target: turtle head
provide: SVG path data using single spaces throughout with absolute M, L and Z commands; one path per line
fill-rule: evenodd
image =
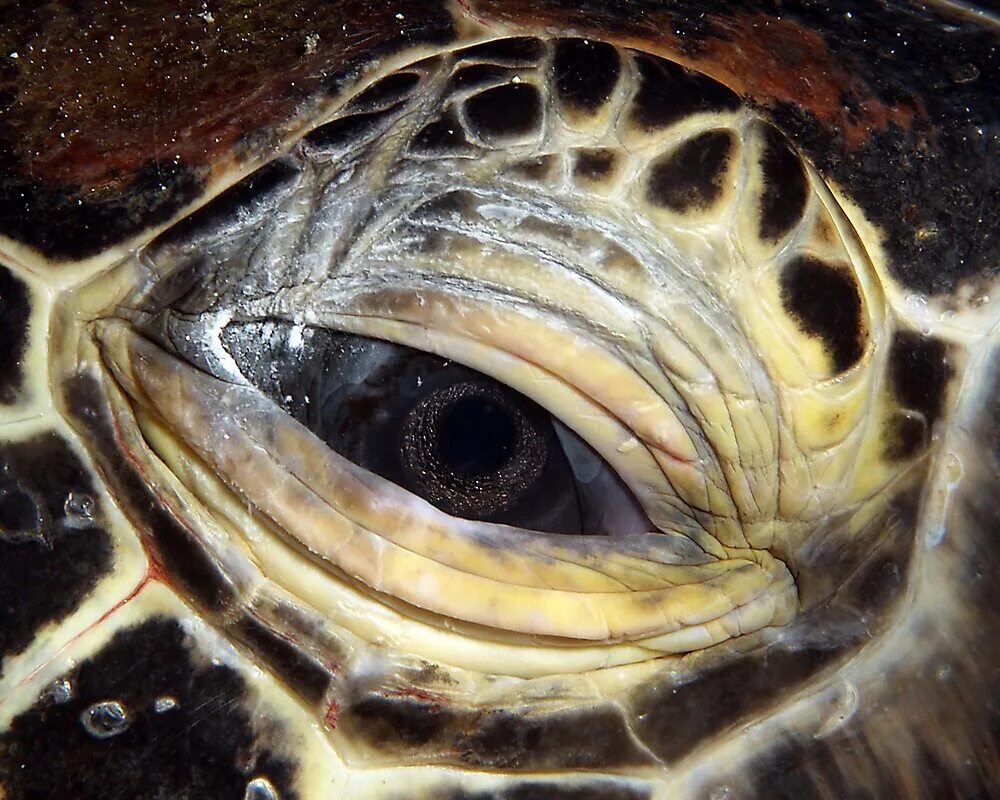
M 874 786 L 859 740 L 904 772 L 933 742 L 903 685 L 926 687 L 945 630 L 975 628 L 981 603 L 960 586 L 976 531 L 952 497 L 969 497 L 997 473 L 976 436 L 997 436 L 982 375 L 993 373 L 975 308 L 938 323 L 901 272 L 886 221 L 836 164 L 869 148 L 873 129 L 899 131 L 921 111 L 903 103 L 866 106 L 851 119 L 733 62 L 740 25 L 690 51 L 611 24 L 522 33 L 494 8 L 490 25 L 465 18 L 456 41 L 423 43 L 337 75 L 263 147 L 251 146 L 201 172 L 202 194 L 143 240 L 59 292 L 50 330 L 55 405 L 80 437 L 149 559 L 144 581 L 154 583 L 280 684 L 258 689 L 262 698 L 290 697 L 313 727 L 310 752 L 335 752 L 335 779 L 378 795 L 376 778 L 414 767 L 414 785 L 391 796 L 438 796 L 468 770 L 470 788 L 513 798 L 540 773 L 551 797 L 706 796 L 713 791 L 763 792 L 793 757 L 804 774 Z M 818 132 L 840 131 L 836 144 L 811 138 L 776 95 L 793 96 Z M 974 655 L 947 647 L 948 669 L 975 681 Z M 970 723 L 957 751 L 978 747 L 980 726 Z M 872 744 L 896 722 L 906 732 Z

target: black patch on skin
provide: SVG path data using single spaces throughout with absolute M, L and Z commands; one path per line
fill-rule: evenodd
M 781 299 L 785 310 L 796 319 L 803 331 L 822 340 L 829 355 L 836 373 L 844 372 L 858 362 L 865 350 L 865 330 L 862 318 L 862 301 L 855 278 L 848 269 L 829 265 L 815 257 L 799 256 L 786 264 L 780 277 Z
M 900 330 L 895 333 L 889 354 L 888 369 L 894 395 L 904 408 L 917 411 L 924 416 L 929 428 L 937 421 L 942 411 L 953 370 L 948 357 L 948 345 L 943 341 L 908 330 Z
M 639 75 L 640 85 L 632 104 L 631 119 L 646 131 L 666 127 L 692 114 L 713 111 L 737 110 L 741 104 L 740 98 L 733 91 L 713 79 L 667 60 L 647 55 L 635 55 L 635 61 Z
M 543 182 L 552 178 L 558 164 L 558 156 L 550 154 L 528 158 L 513 164 L 509 169 L 510 173 L 537 182 Z
M 397 748 L 420 748 L 443 738 L 449 730 L 457 731 L 458 712 L 448 705 L 409 697 L 393 697 L 378 693 L 369 693 L 342 709 L 338 727 L 349 732 L 351 737 L 361 737 L 381 753 Z
M 802 217 L 805 209 L 808 195 L 807 177 L 801 161 L 782 134 L 771 126 L 764 126 L 764 149 L 760 163 L 763 185 L 763 190 L 760 202 L 760 213 L 758 229 L 760 237 L 767 241 L 776 241 L 791 230 Z
M 454 91 L 462 89 L 470 89 L 510 82 L 511 78 L 518 74 L 515 69 L 489 64 L 474 64 L 458 69 L 451 77 L 446 91 Z
M 9 729 L 0 736 L 0 768 L 7 800 L 33 800 L 37 798 L 75 798 L 79 800 L 133 800 L 140 797 L 242 798 L 249 780 L 266 776 L 282 798 L 297 798 L 293 785 L 297 770 L 295 762 L 277 754 L 255 734 L 246 684 L 240 674 L 229 666 L 211 664 L 207 657 L 193 657 L 187 636 L 175 620 L 156 618 L 117 633 L 105 647 L 65 677 L 73 688 L 73 697 L 61 703 L 51 692 L 14 719 Z M 81 721 L 91 705 L 115 700 L 126 709 L 130 721 L 124 730 L 105 739 L 89 734 Z M 154 710 L 158 698 L 172 698 L 177 704 L 168 710 Z
M 0 232 L 40 251 L 53 260 L 66 261 L 86 258 L 143 231 L 166 222 L 185 206 L 197 199 L 203 191 L 203 181 L 200 172 L 169 160 L 148 162 L 111 198 L 83 193 L 77 185 L 63 185 L 56 189 L 18 171 L 11 162 L 11 156 L 0 153 Z
M 383 109 L 396 104 L 411 95 L 420 81 L 420 75 L 412 72 L 395 72 L 377 81 L 357 95 L 346 107 L 346 112 L 369 112 Z
M 113 565 L 113 543 L 105 528 L 90 475 L 66 442 L 55 433 L 45 433 L 22 442 L 10 443 L 0 447 L 0 621 L 0 656 L 19 653 L 27 647 L 43 625 L 60 620 L 74 611 Z M 92 521 L 67 519 L 66 502 L 71 492 L 78 502 L 92 502 Z
M 574 154 L 573 175 L 575 179 L 593 182 L 608 178 L 614 171 L 617 160 L 617 156 L 614 150 L 602 148 L 577 149 Z
M 506 710 L 491 712 L 477 719 L 474 727 L 467 729 L 458 742 L 464 762 L 486 769 L 524 769 L 538 771 L 569 769 L 606 769 L 650 765 L 651 759 L 635 745 L 621 713 L 606 707 L 599 707 L 544 715 L 528 715 Z
M 7 268 L 0 266 L 0 339 L 3 343 L 4 352 L 0 358 L 0 403 L 11 404 L 16 403 L 21 394 L 24 375 L 22 360 L 28 345 L 31 311 L 31 300 L 28 287 Z
M 910 459 L 922 451 L 928 445 L 930 430 L 922 416 L 900 412 L 892 415 L 885 423 L 883 453 L 883 457 L 890 461 L 901 461 Z
M 708 209 L 723 193 L 723 181 L 733 151 L 736 146 L 732 132 L 717 130 L 703 133 L 683 144 L 670 153 L 657 159 L 649 168 L 647 179 L 646 198 L 652 204 L 680 213 Z
M 677 686 L 669 683 L 654 685 L 638 691 L 630 703 L 635 717 L 634 728 L 637 736 L 658 756 L 669 762 L 678 760 L 717 733 L 768 707 L 791 689 L 833 662 L 840 653 L 835 646 L 812 646 L 792 650 L 779 647 L 740 657 L 729 663 L 703 670 L 690 683 Z
M 918 747 L 906 765 L 886 763 L 863 735 L 848 733 L 835 735 L 831 740 L 801 740 L 789 734 L 753 766 L 751 797 L 761 800 L 825 800 L 830 797 L 869 800 L 906 797 L 915 800 L 989 800 L 996 797 L 994 786 L 956 774 L 926 746 Z M 860 779 L 855 769 L 862 769 Z
M 473 145 L 469 142 L 462 124 L 455 113 L 453 108 L 449 107 L 438 120 L 432 121 L 419 130 L 410 145 L 410 151 L 420 155 L 443 156 L 459 156 L 468 155 L 475 152 Z
M 442 790 L 432 796 L 445 800 L 648 800 L 651 796 L 650 792 L 637 786 L 604 778 L 590 778 L 584 784 L 578 781 L 571 784 L 561 784 L 554 781 L 525 781 L 486 791 Z
M 177 242 L 184 243 L 202 230 L 212 232 L 238 218 L 240 214 L 258 203 L 265 202 L 273 194 L 296 180 L 300 171 L 293 160 L 287 157 L 275 159 L 228 188 L 206 204 L 165 231 L 154 240 L 157 247 L 168 247 Z
M 608 102 L 617 83 L 621 68 L 621 59 L 615 47 L 603 42 L 575 39 L 556 40 L 553 65 L 554 82 L 557 93 L 564 106 L 594 112 Z
M 171 584 L 208 611 L 218 612 L 234 603 L 235 588 L 198 543 L 193 534 L 181 525 L 148 487 L 142 476 L 118 447 L 115 427 L 107 412 L 101 389 L 93 376 L 78 374 L 66 380 L 63 388 L 67 406 L 78 433 L 84 440 L 111 486 L 116 497 L 169 577 Z
M 455 51 L 455 59 L 478 60 L 497 63 L 508 63 L 520 65 L 532 65 L 544 56 L 544 48 L 541 42 L 537 39 L 529 37 L 515 37 L 496 40 Z
M 228 627 L 233 635 L 245 644 L 252 654 L 266 663 L 274 674 L 285 682 L 309 704 L 318 705 L 323 698 L 331 682 L 331 675 L 313 656 L 294 642 L 284 638 L 248 612 Z
M 822 526 L 818 526 L 810 540 L 797 547 L 786 562 L 795 576 L 801 609 L 809 610 L 825 604 L 832 608 L 844 608 L 863 611 L 869 618 L 875 618 L 888 610 L 903 587 L 912 556 L 922 488 L 926 477 L 925 473 L 914 474 L 915 485 L 898 493 L 888 504 L 884 514 L 871 515 L 863 511 L 864 524 L 860 526 L 851 520 L 856 515 L 851 512 L 830 517 Z M 850 540 L 845 540 L 842 530 L 851 530 Z
M 304 137 L 304 143 L 318 150 L 338 150 L 351 148 L 374 136 L 394 115 L 395 107 L 385 110 L 368 113 L 359 113 L 341 117 L 316 128 Z
M 648 765 L 651 759 L 635 744 L 621 713 L 613 708 L 601 707 L 541 714 L 519 713 L 514 710 L 485 711 L 414 696 L 370 692 L 342 708 L 338 728 L 353 739 L 365 742 L 380 754 L 403 753 L 411 755 L 418 752 L 421 760 L 491 769 L 543 771 L 569 769 L 612 769 Z
M 948 359 L 948 346 L 940 340 L 907 330 L 900 330 L 894 334 L 888 361 L 888 373 L 893 395 L 904 409 L 886 421 L 884 455 L 889 460 L 906 460 L 920 453 L 927 443 L 933 423 L 940 417 L 953 371 Z
M 542 109 L 540 93 L 536 87 L 527 83 L 512 83 L 486 90 L 468 99 L 465 103 L 466 115 L 473 133 L 488 143 L 522 139 L 538 131 L 542 121 Z

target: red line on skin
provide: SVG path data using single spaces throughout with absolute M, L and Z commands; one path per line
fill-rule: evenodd
M 40 664 L 20 682 L 16 686 L 21 687 L 33 680 L 42 670 L 74 643 L 103 622 L 138 595 L 146 585 L 152 581 L 158 581 L 162 571 L 148 560 L 146 571 L 140 580 L 125 597 L 121 599 L 95 620 L 82 629 L 57 650 L 48 658 Z M 1 706 L 4 700 L 0 700 Z
M 466 15 L 472 18 L 481 25 L 491 30 L 497 30 L 494 26 L 490 24 L 483 18 L 474 13 L 468 0 L 457 0 L 458 4 L 462 9 Z
M 414 687 L 404 687 L 395 689 L 387 689 L 382 691 L 383 696 L 390 697 L 396 697 L 420 700 L 432 703 L 436 705 L 447 704 L 447 698 L 443 695 Z
M 336 730 L 339 717 L 339 707 L 337 701 L 333 699 L 328 706 L 324 716 L 324 725 L 331 730 Z

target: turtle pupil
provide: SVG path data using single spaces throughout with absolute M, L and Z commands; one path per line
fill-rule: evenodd
M 491 398 L 479 396 L 458 398 L 442 415 L 437 426 L 437 445 L 442 465 L 458 476 L 481 477 L 495 473 L 509 461 L 514 452 L 517 442 L 517 430 L 509 412 Z

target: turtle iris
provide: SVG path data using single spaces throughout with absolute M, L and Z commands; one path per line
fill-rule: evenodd
M 462 382 L 436 391 L 412 408 L 403 422 L 400 452 L 405 478 L 417 492 L 445 511 L 457 515 L 479 515 L 496 513 L 512 505 L 540 479 L 547 463 L 550 443 L 544 434 L 546 421 L 531 409 L 522 409 L 516 398 L 505 397 L 503 392 L 472 382 Z
M 622 534 L 655 530 L 630 492 L 601 458 L 571 431 L 555 422 L 542 406 L 492 378 L 448 359 L 382 340 L 274 321 L 231 323 L 222 334 L 222 341 L 245 377 L 342 456 L 413 493 L 453 516 L 554 533 L 579 534 Z

